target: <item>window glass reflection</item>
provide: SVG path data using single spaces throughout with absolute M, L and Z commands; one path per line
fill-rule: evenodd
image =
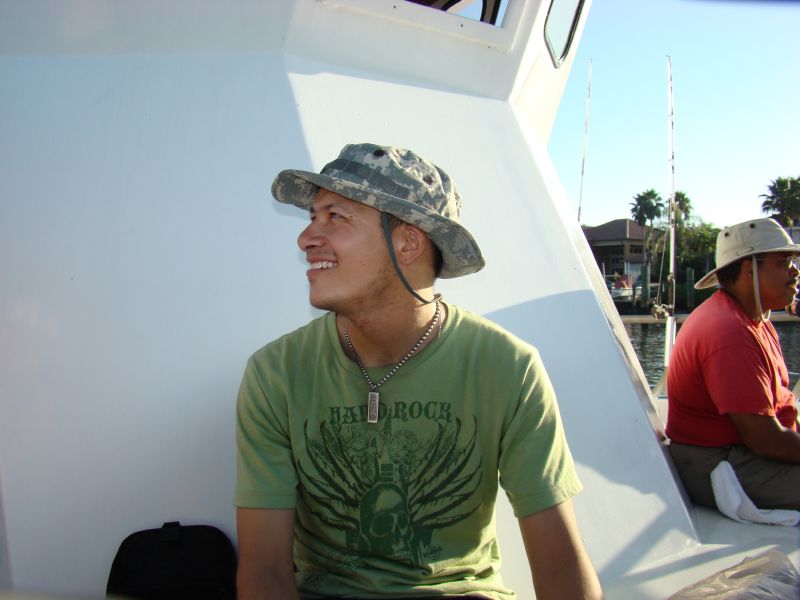
M 455 14 L 478 21 L 494 25 L 501 26 L 508 2 L 513 0 L 407 0 L 407 1 Z
M 561 67 L 569 51 L 583 4 L 583 0 L 553 0 L 545 24 L 545 39 L 555 67 Z

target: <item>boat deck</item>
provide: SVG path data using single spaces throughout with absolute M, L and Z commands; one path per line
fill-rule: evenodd
M 693 507 L 693 518 L 701 545 L 656 564 L 650 564 L 632 571 L 619 580 L 603 587 L 607 598 L 615 600 L 626 600 L 663 599 L 685 587 L 738 564 L 747 558 L 772 550 L 778 550 L 788 557 L 796 569 L 800 570 L 800 526 L 790 527 L 739 523 L 714 510 L 702 507 Z

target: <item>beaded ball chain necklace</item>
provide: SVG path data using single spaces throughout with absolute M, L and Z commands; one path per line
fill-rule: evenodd
M 436 308 L 435 313 L 430 325 L 426 331 L 405 356 L 377 383 L 373 382 L 356 351 L 350 339 L 348 329 L 344 328 L 344 337 L 347 351 L 352 355 L 360 369 L 370 389 L 368 396 L 367 421 L 370 423 L 377 423 L 379 410 L 380 396 L 378 389 L 396 373 L 420 348 L 428 338 L 438 323 L 439 325 L 439 333 L 441 333 L 441 308 L 438 299 L 435 304 Z M 438 339 L 438 335 L 434 340 Z

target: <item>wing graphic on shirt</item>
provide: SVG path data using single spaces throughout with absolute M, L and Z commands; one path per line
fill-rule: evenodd
M 451 526 L 465 519 L 479 507 L 482 501 L 478 491 L 482 477 L 482 460 L 477 448 L 477 420 L 473 418 L 471 433 L 465 432 L 460 418 L 448 423 L 437 422 L 433 433 L 424 439 L 417 433 L 408 429 L 393 432 L 392 419 L 386 419 L 382 425 L 362 423 L 337 426 L 322 421 L 315 435 L 310 434 L 307 422 L 304 431 L 307 448 L 307 461 L 297 460 L 297 468 L 301 478 L 300 495 L 310 512 L 326 526 L 343 531 L 347 547 L 360 555 L 405 560 L 415 563 L 438 558 L 441 548 L 433 543 L 436 530 Z

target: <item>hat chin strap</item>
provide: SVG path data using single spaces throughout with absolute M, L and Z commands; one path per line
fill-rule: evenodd
M 753 280 L 755 304 L 757 315 L 757 321 L 765 321 L 769 319 L 771 311 L 764 312 L 762 306 L 760 296 L 760 289 L 758 277 L 758 263 L 757 258 L 753 255 L 752 262 Z
M 381 212 L 381 217 L 384 233 L 392 263 L 395 271 L 404 286 L 408 292 L 424 305 L 430 304 L 441 300 L 441 294 L 436 293 L 432 300 L 426 300 L 419 295 L 411 286 L 403 274 L 399 267 L 393 245 L 388 216 L 386 212 Z

